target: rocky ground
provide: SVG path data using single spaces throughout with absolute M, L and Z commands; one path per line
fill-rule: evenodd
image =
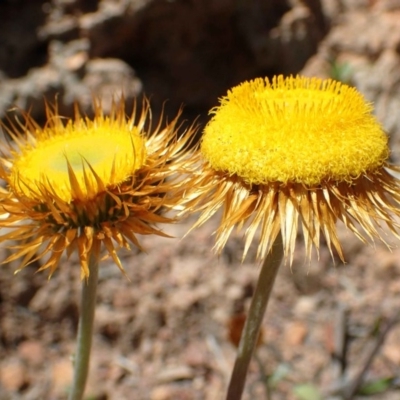
M 90 115 L 92 95 L 101 96 L 105 109 L 110 106 L 111 96 L 123 92 L 129 103 L 144 94 L 151 98 L 155 119 L 165 105 L 165 114 L 170 120 L 184 103 L 184 119 L 205 124 L 208 111 L 229 87 L 252 77 L 299 73 L 338 79 L 356 86 L 375 105 L 376 113 L 390 136 L 393 162 L 400 163 L 400 0 L 275 0 L 267 1 L 217 0 L 49 0 L 1 0 L 0 5 L 0 117 L 5 118 L 13 105 L 29 110 L 39 122 L 45 121 L 43 99 L 53 100 L 57 96 L 62 114 L 70 115 L 75 101 Z M 212 253 L 217 217 L 182 240 L 196 217 L 164 229 L 177 239 L 143 237 L 141 241 L 148 254 L 136 250 L 122 255 L 129 281 L 107 260 L 101 266 L 93 354 L 86 399 L 107 400 L 222 400 L 235 354 L 235 346 L 228 340 L 230 328 L 249 303 L 258 273 L 252 248 L 243 265 L 240 261 L 242 247 L 241 234 L 234 234 L 219 259 Z M 339 382 L 351 382 L 366 368 L 364 383 L 353 399 L 399 400 L 400 396 L 400 326 L 397 322 L 400 294 L 400 248 L 394 239 L 391 253 L 383 245 L 365 246 L 339 226 L 347 264 L 332 260 L 325 247 L 309 267 L 304 261 L 303 242 L 300 234 L 293 268 L 281 267 L 263 328 L 263 341 L 251 366 L 245 399 L 267 399 L 264 382 L 269 377 L 273 400 L 341 400 Z M 0 268 L 0 400 L 64 400 L 71 380 L 71 361 L 79 312 L 80 274 L 73 259 L 59 268 L 50 281 L 32 266 L 13 276 L 14 264 Z

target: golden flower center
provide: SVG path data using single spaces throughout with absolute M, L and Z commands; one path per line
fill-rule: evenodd
M 389 155 L 386 134 L 371 112 L 372 108 L 355 89 L 335 81 L 314 78 L 294 77 L 284 78 L 280 76 L 271 81 L 258 79 L 242 84 L 232 89 L 221 101 L 221 105 L 212 111 L 214 116 L 205 129 L 200 152 L 215 170 L 238 175 L 248 182 L 255 184 L 266 184 L 270 182 L 292 182 L 315 185 L 327 180 L 342 181 L 349 181 L 368 171 L 381 167 Z
M 81 192 L 85 199 L 97 196 L 99 186 L 97 181 L 99 177 L 104 187 L 116 186 L 131 177 L 134 172 L 143 165 L 145 158 L 144 141 L 136 130 L 131 131 L 125 126 L 115 126 L 105 123 L 104 126 L 76 129 L 72 126 L 67 126 L 62 134 L 56 130 L 52 136 L 43 134 L 38 136 L 35 145 L 26 149 L 16 157 L 11 172 L 12 176 L 10 182 L 16 192 L 32 198 L 37 198 L 45 190 L 68 202 L 74 199 L 73 193 Z M 68 164 L 72 169 L 76 179 L 71 180 Z M 78 184 L 79 188 L 73 187 Z

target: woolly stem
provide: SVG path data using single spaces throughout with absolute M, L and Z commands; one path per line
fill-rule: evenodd
M 274 243 L 271 250 L 266 257 L 262 266 L 256 288 L 251 303 L 245 325 L 243 329 L 232 374 L 228 388 L 226 400 L 240 400 L 244 389 L 248 368 L 258 340 L 261 325 L 273 286 L 277 273 L 283 257 L 283 244 L 281 234 L 279 234 Z
M 98 257 L 92 256 L 89 262 L 89 268 L 90 274 L 88 278 L 82 282 L 82 288 L 80 317 L 79 321 L 77 339 L 77 348 L 74 360 L 74 376 L 73 385 L 68 400 L 82 400 L 84 394 L 89 368 L 91 345 L 92 341 L 94 317 L 95 311 L 96 297 L 98 278 Z

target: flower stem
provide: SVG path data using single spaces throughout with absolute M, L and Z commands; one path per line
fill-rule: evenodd
M 82 281 L 81 309 L 78 328 L 77 343 L 77 348 L 74 360 L 74 374 L 73 385 L 68 400 L 82 400 L 84 393 L 88 374 L 92 339 L 95 309 L 98 278 L 98 257 L 92 256 L 90 257 L 89 268 L 90 274 L 87 280 Z
M 258 340 L 261 325 L 277 273 L 283 257 L 283 246 L 281 233 L 279 234 L 274 243 L 271 250 L 266 257 L 262 266 L 257 284 L 252 300 L 244 328 L 243 329 L 233 370 L 228 388 L 226 400 L 240 400 L 244 389 L 248 367 Z

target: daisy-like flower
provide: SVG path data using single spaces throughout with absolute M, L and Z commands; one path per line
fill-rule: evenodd
M 190 209 L 202 207 L 203 212 L 195 226 L 202 224 L 222 206 L 223 210 L 222 220 L 217 231 L 216 250 L 221 251 L 234 227 L 246 226 L 244 258 L 257 230 L 261 231 L 256 256 L 263 260 L 281 231 L 285 258 L 292 262 L 298 228 L 301 224 L 305 242 L 306 258 L 310 259 L 313 246 L 319 251 L 321 231 L 324 236 L 330 251 L 336 250 L 340 258 L 344 259 L 335 224 L 339 220 L 361 240 L 377 238 L 383 241 L 382 224 L 397 235 L 397 226 L 392 216 L 399 216 L 400 192 L 399 180 L 392 175 L 400 169 L 389 164 L 388 138 L 372 113 L 372 107 L 357 90 L 339 82 L 314 78 L 277 76 L 272 79 L 257 79 L 235 86 L 211 112 L 213 116 L 205 129 L 201 144 L 202 168 L 192 185 Z
M 178 138 L 177 117 L 163 128 L 160 123 L 151 133 L 149 104 L 146 100 L 138 117 L 136 107 L 130 117 L 126 117 L 124 100 L 114 103 L 109 116 L 104 115 L 99 100 L 94 100 L 94 119 L 87 118 L 76 109 L 74 119 L 65 119 L 58 114 L 57 106 L 46 105 L 47 115 L 47 125 L 42 129 L 26 112 L 22 122 L 15 122 L 7 130 L 12 139 L 10 143 L 4 144 L 0 161 L 0 179 L 4 181 L 7 188 L 0 191 L 0 228 L 5 228 L 0 238 L 0 242 L 12 241 L 12 254 L 3 263 L 21 259 L 18 271 L 35 260 L 43 261 L 40 270 L 49 269 L 50 275 L 55 271 L 63 254 L 71 255 L 75 251 L 79 256 L 82 279 L 89 276 L 89 257 L 99 258 L 103 247 L 119 268 L 124 271 L 116 251 L 120 248 L 129 248 L 130 243 L 140 247 L 136 236 L 152 234 L 167 236 L 156 227 L 157 223 L 169 223 L 175 220 L 162 214 L 160 209 L 176 207 L 181 201 L 176 191 L 182 183 L 179 172 L 184 170 L 187 146 L 195 130 L 190 128 Z

